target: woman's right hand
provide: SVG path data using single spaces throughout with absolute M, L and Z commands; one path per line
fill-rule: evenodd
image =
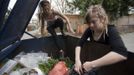
M 80 73 L 84 72 L 82 70 L 82 66 L 81 61 L 76 61 L 75 64 L 74 70 L 80 75 L 82 74 Z

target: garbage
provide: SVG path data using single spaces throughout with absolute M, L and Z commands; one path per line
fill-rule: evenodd
M 97 75 L 97 69 L 93 69 L 90 71 L 84 71 L 84 70 L 83 68 L 83 73 L 80 74 L 83 75 Z M 69 75 L 80 75 L 74 70 L 74 66 L 73 68 L 69 70 Z
M 9 60 L 11 61 L 6 63 L 8 64 L 3 66 L 4 70 L 2 69 L 0 69 L 0 75 L 69 75 L 67 74 L 69 69 L 72 67 L 73 63 L 68 57 L 62 57 L 58 59 L 54 59 L 47 56 L 49 55 L 46 53 L 41 52 L 35 53 L 28 53 L 26 54 L 22 52 L 23 53 L 21 53 L 18 55 L 12 60 Z
M 22 68 L 24 69 L 20 69 L 16 71 L 13 71 L 9 74 L 12 75 L 46 75 L 42 72 L 41 71 L 39 68 L 32 68 L 34 69 L 26 68 Z
M 5 75 L 9 73 L 17 64 L 17 62 L 13 60 L 9 60 L 0 70 L 0 75 L 6 74 Z
M 15 71 L 13 71 L 9 74 L 11 75 L 23 75 L 27 74 L 30 70 L 29 68 L 21 68 L 23 69 L 19 69 Z
M 66 70 L 68 69 L 68 70 L 71 69 L 74 63 L 73 63 L 73 61 L 71 61 L 68 57 L 62 58 L 62 60 L 61 59 L 53 59 L 52 57 L 51 59 L 48 59 L 48 61 L 47 62 L 42 62 L 39 64 L 39 67 L 42 70 L 42 72 L 44 72 L 45 74 L 50 74 L 53 75 L 53 74 L 56 71 L 56 72 L 59 72 L 60 69 L 61 75 L 62 73 L 65 73 Z M 60 75 L 59 73 L 57 75 Z M 52 73 L 50 73 L 51 71 Z M 55 68 L 57 68 L 55 69 Z M 52 70 L 54 70 L 52 71 Z M 53 71 L 54 71 L 54 72 Z M 56 73 L 55 73 L 56 74 Z
M 42 72 L 46 73 L 44 74 L 48 74 L 48 73 L 59 60 L 55 59 L 48 59 L 48 61 L 46 62 L 40 62 L 39 65 L 38 65 Z
M 28 53 L 28 54 L 21 56 L 20 61 L 19 59 L 19 63 L 28 68 L 33 68 L 38 67 L 38 63 L 41 61 L 47 61 L 48 59 L 49 58 L 47 53 Z
M 64 61 L 59 61 L 61 62 L 58 62 L 48 74 L 49 75 L 68 75 L 68 69 Z
M 14 61 L 17 61 L 15 62 L 20 63 L 18 64 L 24 67 L 22 68 L 20 67 L 19 69 L 17 65 L 15 66 L 13 66 L 15 67 L 10 70 L 12 70 L 9 74 L 9 72 L 6 74 L 11 75 L 46 75 L 38 68 L 38 64 L 41 62 L 47 62 L 47 61 L 49 58 L 47 53 L 44 53 L 41 52 L 37 53 L 26 53 L 28 54 L 21 53 L 21 54 L 16 56 L 14 59 Z M 9 66 L 5 67 L 8 68 L 8 67 Z M 0 75 L 2 75 L 1 73 Z

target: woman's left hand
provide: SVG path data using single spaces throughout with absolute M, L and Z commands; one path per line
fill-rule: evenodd
M 83 67 L 85 71 L 89 71 L 93 69 L 93 66 L 91 62 L 85 62 L 83 65 Z

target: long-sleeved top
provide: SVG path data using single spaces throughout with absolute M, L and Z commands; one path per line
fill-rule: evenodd
M 87 28 L 81 38 L 78 43 L 78 46 L 83 47 L 84 43 L 86 42 L 89 37 L 90 39 L 90 41 L 94 41 L 95 42 L 104 44 L 109 45 L 110 45 L 111 49 L 111 51 L 113 51 L 117 53 L 126 57 L 127 57 L 127 50 L 118 32 L 115 26 L 113 25 L 108 25 L 108 32 L 109 33 L 105 34 L 105 38 L 104 39 L 103 35 L 100 37 L 98 41 L 95 41 L 93 38 L 93 31 L 89 28 Z

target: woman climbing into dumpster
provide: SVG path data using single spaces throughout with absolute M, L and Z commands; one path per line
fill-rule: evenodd
M 125 46 L 114 25 L 109 25 L 108 22 L 108 17 L 105 11 L 102 7 L 101 5 L 93 5 L 89 7 L 85 16 L 85 22 L 86 20 L 87 24 L 89 27 L 87 28 L 79 41 L 79 42 L 75 49 L 75 65 L 74 69 L 77 73 L 81 74 L 81 71 L 82 73 L 84 68 L 84 71 L 88 72 L 94 69 L 94 68 L 98 68 L 104 66 L 116 63 L 127 59 L 127 51 Z M 97 43 L 101 43 L 103 44 L 110 45 L 111 47 L 110 53 L 109 51 L 105 56 L 104 54 L 104 56 L 92 61 L 87 61 L 82 64 L 81 61 L 80 56 L 81 48 L 82 48 L 84 43 L 86 42 L 89 37 L 91 39 L 89 40 Z
M 59 27 L 61 31 L 62 35 L 64 35 L 63 29 L 64 23 L 65 20 L 67 26 L 67 30 L 72 33 L 74 33 L 73 29 L 72 29 L 69 21 L 67 17 L 61 13 L 58 12 L 53 9 L 51 9 L 51 3 L 50 5 L 49 1 L 45 0 L 42 0 L 39 5 L 39 16 L 38 14 L 39 21 L 41 25 L 41 35 L 44 36 L 45 34 L 45 29 L 47 29 L 49 33 L 53 35 L 53 36 L 57 36 L 56 35 L 55 29 Z
M 68 32 L 74 33 L 73 29 L 72 29 L 69 21 L 67 17 L 61 13 L 58 12 L 52 9 L 51 8 L 51 3 L 50 5 L 49 1 L 45 0 L 42 0 L 39 5 L 39 16 L 38 14 L 39 21 L 41 25 L 41 35 L 44 36 L 46 35 L 46 31 L 48 31 L 52 36 L 56 45 L 57 45 L 58 49 L 61 50 L 60 44 L 59 46 L 58 43 L 57 38 L 58 40 L 57 35 L 57 33 L 56 35 L 55 29 L 59 27 L 61 32 L 63 36 L 65 35 L 63 29 L 64 25 L 64 21 L 66 23 Z

